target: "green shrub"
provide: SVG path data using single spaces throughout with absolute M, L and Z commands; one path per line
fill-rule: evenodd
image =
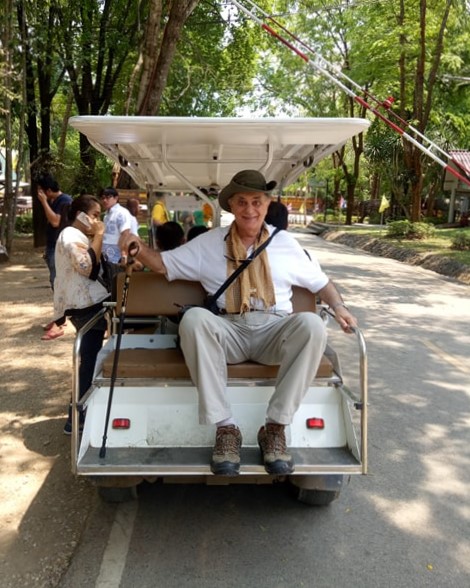
M 443 216 L 439 217 L 427 216 L 424 220 L 426 224 L 435 225 L 440 226 L 438 225 L 446 224 L 448 219 Z
M 411 223 L 411 227 L 410 234 L 408 237 L 410 239 L 422 240 L 433 236 L 435 232 L 435 226 L 422 222 L 418 222 L 416 223 Z
M 389 223 L 387 227 L 387 236 L 393 238 L 406 238 L 409 231 L 409 227 L 411 223 L 407 220 L 402 220 L 400 221 L 394 221 Z
M 391 238 L 414 240 L 422 240 L 430 237 L 434 234 L 435 230 L 434 226 L 421 222 L 414 223 L 408 220 L 401 220 L 399 221 L 394 221 L 388 224 L 387 231 L 387 236 Z
M 470 233 L 462 233 L 456 235 L 452 238 L 451 249 L 455 250 L 464 251 L 470 251 Z
M 368 218 L 368 224 L 381 224 L 382 220 L 382 213 L 379 213 L 378 211 L 376 212 L 371 212 Z
M 17 216 L 15 220 L 15 232 L 22 234 L 33 234 L 33 218 L 32 213 L 25 213 Z

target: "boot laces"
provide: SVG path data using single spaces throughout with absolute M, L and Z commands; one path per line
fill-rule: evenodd
M 236 427 L 230 426 L 225 427 L 220 427 L 217 429 L 216 440 L 214 451 L 215 454 L 223 455 L 233 453 L 237 454 L 239 450 L 240 442 L 240 438 L 239 431 Z
M 265 451 L 268 453 L 286 453 L 287 449 L 285 435 L 284 430 L 284 426 L 270 423 L 266 425 L 265 432 L 266 432 L 265 439 Z

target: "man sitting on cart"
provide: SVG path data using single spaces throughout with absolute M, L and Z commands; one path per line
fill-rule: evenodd
M 199 423 L 216 425 L 216 437 L 210 468 L 214 474 L 231 476 L 239 474 L 242 434 L 233 415 L 226 391 L 227 379 L 227 364 L 235 364 L 250 360 L 269 365 L 280 365 L 274 392 L 268 404 L 265 423 L 259 429 L 258 440 L 266 472 L 273 475 L 285 475 L 294 472 L 294 464 L 286 446 L 285 426 L 290 424 L 316 373 L 326 346 L 326 327 L 321 318 L 312 312 L 292 313 L 292 286 L 303 287 L 320 296 L 335 314 L 336 320 L 345 332 L 357 325 L 356 320 L 344 304 L 338 291 L 321 269 L 317 259 L 309 260 L 297 240 L 286 231 L 279 231 L 263 251 L 256 257 L 217 301 L 219 315 L 201 307 L 190 308 L 184 315 L 179 326 L 180 344 L 193 381 L 199 392 Z M 171 281 L 177 279 L 199 281 L 208 294 L 214 294 L 241 262 L 269 238 L 275 229 L 264 221 L 276 182 L 267 182 L 259 171 L 245 170 L 236 174 L 219 195 L 220 207 L 234 215 L 234 220 L 230 227 L 217 227 L 174 250 L 160 253 L 151 249 L 137 237 L 129 234 L 121 237 L 120 245 L 123 256 L 138 249 L 137 259 L 153 271 L 163 274 Z

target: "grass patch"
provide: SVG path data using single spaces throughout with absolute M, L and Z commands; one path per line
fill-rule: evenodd
M 376 226 L 368 228 L 363 226 L 359 227 L 351 226 L 346 226 L 338 227 L 338 230 L 349 232 L 360 235 L 369 235 L 372 237 L 384 239 L 387 242 L 408 249 L 417 251 L 421 253 L 431 253 L 447 257 L 464 264 L 470 265 L 470 251 L 460 251 L 451 249 L 452 240 L 455 236 L 463 234 L 470 239 L 470 228 L 455 228 L 443 229 L 437 228 L 433 236 L 422 240 L 411 240 L 395 239 L 386 237 L 387 230 L 386 225 L 380 227 Z

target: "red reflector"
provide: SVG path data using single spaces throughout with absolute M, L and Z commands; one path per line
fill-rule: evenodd
M 308 429 L 324 429 L 324 419 L 320 418 L 308 418 L 306 421 L 306 425 Z
M 112 428 L 115 429 L 129 429 L 131 424 L 130 419 L 126 418 L 114 418 L 112 422 Z

